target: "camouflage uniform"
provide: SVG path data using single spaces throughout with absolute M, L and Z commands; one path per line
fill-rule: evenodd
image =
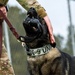
M 27 11 L 30 7 L 34 7 L 37 11 L 39 16 L 42 17 L 44 17 L 48 14 L 44 11 L 46 10 L 36 1 L 38 0 L 17 0 Z
M 34 7 L 37 11 L 39 16 L 42 17 L 44 17 L 48 14 L 44 11 L 46 10 L 36 1 L 38 0 L 17 0 L 20 4 L 22 6 L 27 10 L 31 7 Z M 0 0 L 0 4 L 7 5 L 5 4 L 9 1 L 7 0 Z
M 5 4 L 9 1 L 7 0 L 0 0 L 0 4 L 3 5 L 7 5 Z
M 14 72 L 14 71 L 11 64 L 10 65 L 10 61 L 8 57 L 6 49 L 3 43 L 2 44 L 2 52 L 0 60 L 0 75 L 15 75 Z
M 14 72 L 13 68 L 8 57 L 8 55 L 6 49 L 4 45 L 4 41 L 2 41 L 2 51 L 0 61 L 0 75 L 15 75 Z M 5 4 L 9 1 L 7 0 L 0 0 L 0 7 L 4 5 L 7 5 Z

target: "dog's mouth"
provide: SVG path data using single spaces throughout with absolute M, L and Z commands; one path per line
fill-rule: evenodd
M 22 40 L 20 41 L 27 43 L 33 42 L 35 40 L 41 36 L 42 36 L 43 31 L 41 25 L 41 24 L 38 19 L 27 17 L 23 23 L 24 28 L 25 30 L 26 36 L 23 36 L 19 37 L 24 39 L 24 41 Z
M 27 36 L 31 37 L 29 36 L 33 37 L 35 36 L 39 37 L 37 36 L 42 35 L 42 31 L 43 33 L 41 24 L 38 19 L 28 17 L 28 19 L 27 17 L 23 23 L 23 25 L 27 35 Z

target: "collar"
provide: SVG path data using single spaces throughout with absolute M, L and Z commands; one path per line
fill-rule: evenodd
M 49 52 L 51 47 L 49 43 L 48 45 L 44 45 L 43 47 L 33 49 L 29 49 L 29 51 L 27 51 L 27 55 L 34 57 L 38 56 L 43 55 Z

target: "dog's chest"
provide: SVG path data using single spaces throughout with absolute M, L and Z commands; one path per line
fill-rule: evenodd
M 29 70 L 32 75 L 50 75 L 49 72 L 50 74 L 51 65 L 54 59 L 61 56 L 60 55 L 60 54 L 58 50 L 54 49 L 54 52 L 52 48 L 51 52 L 48 53 L 44 55 L 40 56 L 33 58 L 35 57 L 29 57 L 29 55 L 27 59 L 28 61 L 28 66 Z

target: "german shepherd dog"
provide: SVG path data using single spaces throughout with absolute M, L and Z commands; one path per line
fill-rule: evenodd
M 28 16 L 26 18 L 23 23 L 24 28 L 26 33 L 26 37 L 25 35 L 24 40 L 25 38 L 24 42 L 25 40 L 27 51 L 26 49 L 27 53 L 28 68 L 30 75 L 75 75 L 75 57 L 72 57 L 66 53 L 62 52 L 62 51 L 57 49 L 56 46 L 56 44 L 50 44 L 49 39 L 48 28 L 47 30 L 46 24 L 43 19 L 39 18 L 37 13 L 35 9 L 33 7 L 29 9 L 27 13 Z

